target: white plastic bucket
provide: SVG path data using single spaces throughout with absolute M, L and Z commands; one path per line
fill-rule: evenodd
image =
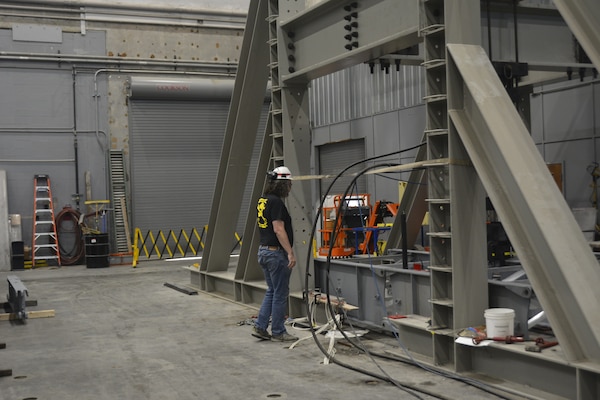
M 493 308 L 485 310 L 484 315 L 486 322 L 487 338 L 513 336 L 514 334 L 514 324 L 515 312 L 513 309 L 505 308 Z

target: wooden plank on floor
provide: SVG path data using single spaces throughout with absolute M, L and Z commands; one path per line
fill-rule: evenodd
M 42 310 L 38 311 L 27 311 L 28 319 L 39 318 L 49 318 L 55 316 L 55 310 Z M 13 313 L 0 313 L 0 321 L 15 320 L 21 319 L 15 314 Z

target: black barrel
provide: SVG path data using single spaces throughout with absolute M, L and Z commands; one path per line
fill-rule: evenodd
M 92 234 L 88 235 L 84 235 L 86 264 L 87 268 L 100 268 L 109 267 L 110 262 L 109 255 L 109 239 L 108 234 Z

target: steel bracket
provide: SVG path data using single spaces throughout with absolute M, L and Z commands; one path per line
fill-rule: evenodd
M 12 313 L 16 315 L 18 319 L 23 320 L 27 319 L 28 316 L 26 310 L 26 298 L 28 295 L 28 291 L 20 279 L 20 278 L 14 275 L 9 275 L 7 279 L 9 287 L 9 293 L 7 297 L 9 305 L 11 308 Z

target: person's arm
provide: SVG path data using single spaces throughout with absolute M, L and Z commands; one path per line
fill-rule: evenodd
M 285 229 L 285 223 L 281 220 L 274 220 L 272 223 L 274 231 L 280 243 L 283 248 L 287 253 L 288 257 L 288 268 L 293 268 L 296 263 L 295 255 L 294 255 L 292 246 L 290 243 L 287 233 Z

